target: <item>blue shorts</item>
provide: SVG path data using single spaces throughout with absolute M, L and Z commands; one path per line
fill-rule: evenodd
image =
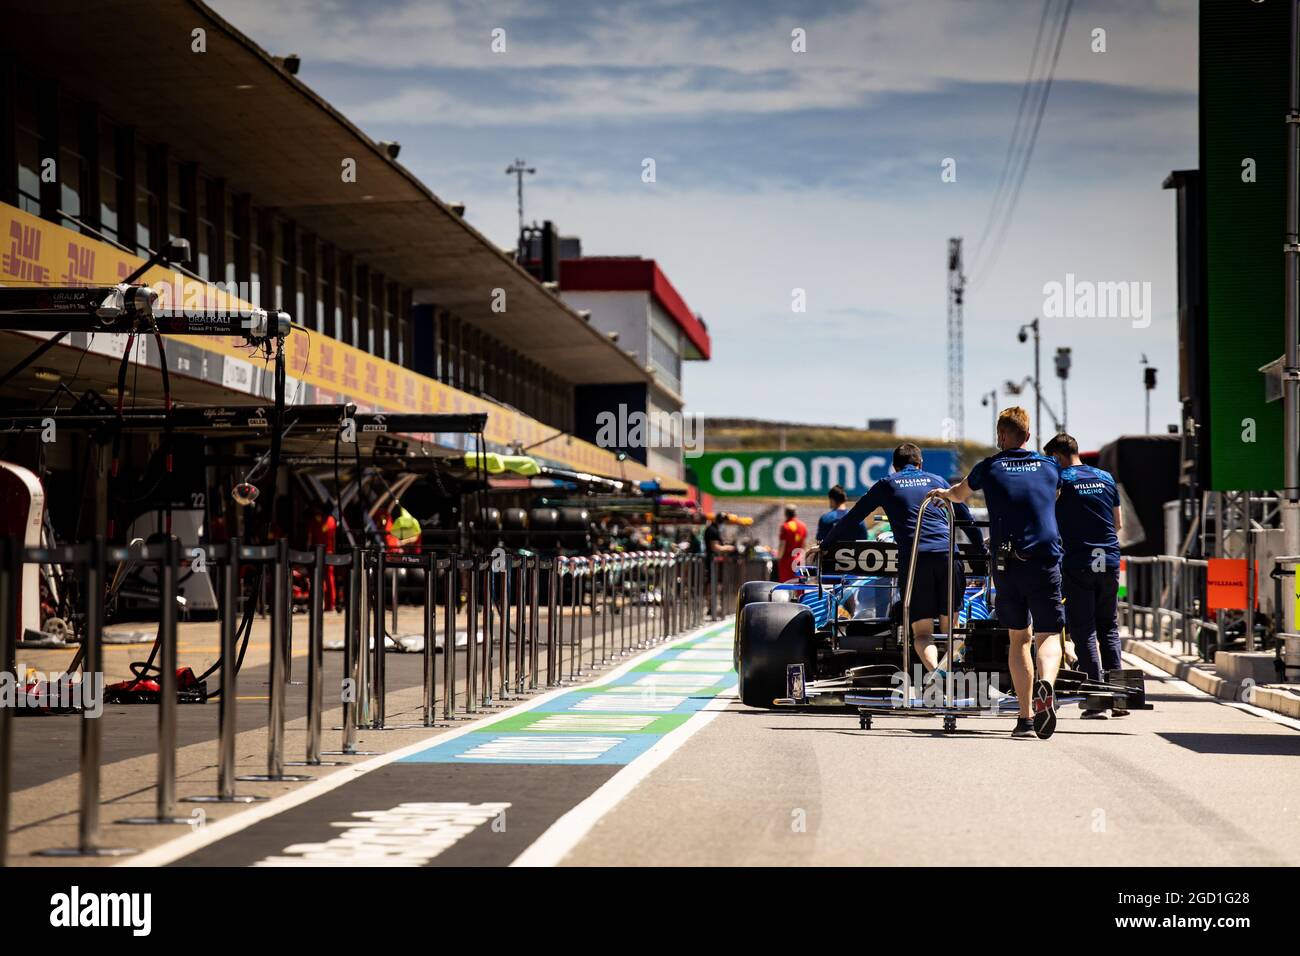
M 948 585 L 949 565 L 947 551 L 939 552 L 921 552 L 917 554 L 916 574 L 913 580 L 910 607 L 910 621 L 928 620 L 948 614 L 949 604 L 946 594 Z M 954 569 L 952 607 L 955 614 L 961 609 L 965 588 L 964 572 L 960 563 Z M 908 568 L 904 562 L 900 562 L 899 591 L 907 589 Z
M 1034 633 L 1060 633 L 1065 625 L 1062 604 L 1062 577 L 1059 563 L 1046 567 L 1013 559 L 1006 571 L 993 570 L 993 577 L 996 590 L 996 616 L 1000 626 L 1015 630 L 1024 630 L 1032 625 Z

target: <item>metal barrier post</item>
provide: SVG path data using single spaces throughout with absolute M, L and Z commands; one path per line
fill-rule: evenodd
M 501 574 L 500 613 L 497 654 L 498 658 L 498 682 L 497 687 L 500 698 L 504 700 L 510 698 L 509 675 L 510 653 L 509 634 L 511 621 L 513 565 L 514 558 L 507 555 Z
M 239 600 L 241 592 L 239 577 L 239 540 L 236 536 L 227 543 L 227 558 L 221 583 L 222 592 L 220 630 L 221 652 L 218 763 L 218 794 L 186 797 L 182 802 L 208 803 L 224 802 L 233 803 L 247 803 L 263 801 L 265 796 L 236 795 L 236 766 L 238 635 L 236 620 L 239 615 Z
M 540 661 L 539 640 L 540 586 L 541 581 L 542 559 L 540 555 L 533 554 L 529 572 L 530 584 L 529 593 L 530 607 L 529 630 L 529 671 L 528 690 L 537 690 L 539 686 L 539 665 Z
M 288 766 L 341 766 L 343 762 L 322 760 L 321 748 L 323 696 L 322 678 L 324 645 L 323 628 L 324 624 L 323 595 L 326 564 L 324 545 L 316 545 L 312 552 L 297 555 L 311 566 L 311 585 L 308 610 L 308 663 L 306 753 L 303 761 L 289 761 Z
M 288 637 L 291 610 L 290 601 L 292 571 L 289 561 L 288 540 L 282 539 L 276 542 L 269 558 L 264 555 L 264 559 L 273 561 L 273 593 L 270 628 L 271 636 L 270 650 L 267 772 L 263 774 L 244 775 L 237 779 L 247 781 L 293 782 L 310 780 L 309 776 L 284 774 L 285 694 L 288 682 L 284 666 L 285 662 L 284 650 Z
M 436 723 L 436 632 L 437 560 L 435 555 L 431 552 L 425 556 L 424 623 L 423 674 L 424 686 L 424 727 L 446 726 Z M 450 639 L 454 645 L 454 634 Z
M 179 555 L 176 537 L 168 535 L 158 559 L 161 660 L 158 680 L 159 690 L 156 812 L 154 816 L 126 818 L 118 823 L 138 825 L 188 824 L 190 819 L 176 815 L 176 790 L 177 648 L 177 570 Z
M 549 575 L 547 637 L 548 648 L 547 655 L 547 687 L 559 687 L 562 679 L 561 647 L 563 638 L 561 618 L 564 558 L 556 556 L 551 561 L 551 569 Z
M 444 613 L 444 659 L 443 718 L 445 722 L 462 719 L 456 712 L 457 693 L 455 684 L 456 676 L 457 634 L 456 622 L 460 591 L 460 572 L 463 563 L 453 555 L 449 558 L 438 562 L 445 572 L 446 603 Z
M 365 563 L 362 550 L 353 547 L 346 564 L 349 569 L 345 621 L 343 679 L 340 685 L 342 710 L 342 743 L 340 751 L 325 751 L 324 755 L 356 756 L 377 755 L 375 751 L 358 751 L 356 747 L 359 716 L 364 717 L 368 706 L 365 701 L 364 663 L 367 659 L 367 651 L 364 643 L 365 619 Z M 341 561 L 337 566 L 345 566 Z
M 525 613 L 528 578 L 529 557 L 521 556 L 517 565 L 515 630 L 514 634 L 515 646 L 515 692 L 517 696 L 525 693 L 526 652 L 525 643 L 526 636 Z
M 0 538 L 0 674 L 12 675 L 16 683 L 21 679 L 17 672 L 16 652 L 21 574 L 21 541 L 17 537 L 7 536 Z M 7 866 L 12 780 L 13 750 L 13 724 L 17 703 L 16 699 L 13 706 L 0 705 L 0 868 Z
M 100 818 L 100 766 L 102 747 L 102 718 L 91 718 L 83 710 L 80 743 L 78 844 L 74 847 L 57 847 L 38 851 L 36 855 L 54 857 L 90 856 L 95 857 L 118 857 L 137 853 L 134 848 L 106 848 L 98 845 Z M 81 697 L 83 706 L 89 695 L 98 695 L 102 705 L 103 685 L 103 662 L 102 639 L 104 616 L 104 588 L 106 561 L 104 536 L 96 536 L 89 545 L 85 570 L 86 627 L 83 639 Z
M 373 577 L 374 604 L 373 609 L 373 634 L 371 682 L 372 718 L 371 725 L 373 729 L 384 729 L 386 716 L 385 701 L 387 631 L 385 621 L 387 598 L 386 582 L 387 574 L 386 552 L 383 547 L 378 547 L 375 554 Z
M 472 557 L 469 569 L 469 596 L 465 604 L 465 617 L 468 623 L 468 639 L 465 645 L 465 701 L 465 713 L 472 714 L 478 710 L 478 701 L 474 700 L 478 692 L 478 559 Z

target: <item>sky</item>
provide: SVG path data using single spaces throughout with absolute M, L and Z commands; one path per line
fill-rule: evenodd
M 710 331 L 714 358 L 688 364 L 683 380 L 688 411 L 861 427 L 867 418 L 896 418 L 901 433 L 940 437 L 947 418 L 947 244 L 962 236 L 965 250 L 965 435 L 990 439 L 992 411 L 980 398 L 997 389 L 997 405 L 1014 404 L 1002 385 L 1033 374 L 1033 345 L 1016 341 L 1020 326 L 1041 315 L 1044 397 L 1060 413 L 1061 393 L 1051 362 L 1058 346 L 1072 348 L 1067 425 L 1086 449 L 1144 428 L 1143 356 L 1159 371 L 1150 411 L 1154 432 L 1178 420 L 1174 193 L 1160 187 L 1170 170 L 1197 167 L 1197 37 L 1195 0 L 1075 0 L 1037 142 L 1016 208 L 1005 230 L 988 227 L 1043 9 L 1042 0 L 829 0 L 820 3 L 541 0 L 208 0 L 218 12 L 272 53 L 302 55 L 300 77 L 375 139 L 401 142 L 401 162 L 445 200 L 467 203 L 467 218 L 497 245 L 513 246 L 516 232 L 515 181 L 504 170 L 518 156 L 538 171 L 525 181 L 525 219 L 553 221 L 589 254 L 653 257 Z M 1074 282 L 1131 283 L 1151 296 L 1146 317 L 1046 316 L 1052 286 Z M 643 181 L 644 160 L 654 159 L 654 182 Z

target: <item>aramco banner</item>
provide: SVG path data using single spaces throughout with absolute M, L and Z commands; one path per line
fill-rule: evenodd
M 707 452 L 687 462 L 701 491 L 719 497 L 763 497 L 770 498 L 823 497 L 833 485 L 843 485 L 850 499 L 865 493 L 875 481 L 888 474 L 892 467 L 892 449 L 884 450 L 765 451 Z M 957 458 L 953 450 L 945 449 L 923 450 L 925 470 L 956 481 Z

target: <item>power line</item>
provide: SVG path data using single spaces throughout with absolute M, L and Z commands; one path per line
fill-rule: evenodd
M 1002 217 L 992 249 L 992 258 L 980 270 L 975 281 L 975 287 L 981 285 L 987 276 L 991 274 L 1002 249 L 1012 221 L 1030 164 L 1059 59 L 1074 0 L 1064 0 L 1061 11 L 1051 63 L 1042 86 L 1042 92 L 1038 99 L 1034 122 L 1029 134 L 1013 192 L 1005 205 Z
M 984 248 L 984 243 L 1000 208 L 1009 172 L 1013 164 L 1012 159 L 1021 135 L 1022 124 L 1030 91 L 1036 90 L 1039 54 L 1052 0 L 1044 0 L 1028 73 L 1021 89 L 1017 112 L 1011 135 L 1008 141 L 1006 154 L 985 224 L 975 246 L 976 254 L 974 258 L 977 262 Z

